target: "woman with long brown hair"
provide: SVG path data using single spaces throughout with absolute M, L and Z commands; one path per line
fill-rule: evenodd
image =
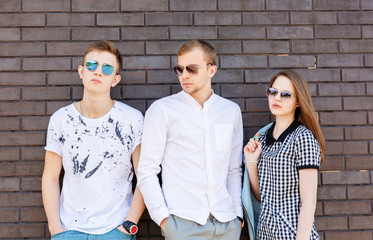
M 308 240 L 320 239 L 313 224 L 317 198 L 318 167 L 323 160 L 325 148 L 325 142 L 313 106 L 307 81 L 302 75 L 294 71 L 286 70 L 278 73 L 272 77 L 267 92 L 269 107 L 271 112 L 275 117 L 275 121 L 265 133 L 251 138 L 244 148 L 245 161 L 248 170 L 251 190 L 255 197 L 261 202 L 261 206 L 256 235 L 256 239 L 285 239 Z

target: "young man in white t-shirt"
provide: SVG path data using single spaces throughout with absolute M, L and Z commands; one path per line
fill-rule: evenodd
M 105 41 L 101 41 L 92 44 L 85 53 L 82 65 L 78 66 L 78 72 L 84 86 L 83 99 L 60 109 L 52 115 L 49 123 L 46 147 L 45 164 L 42 180 L 42 190 L 44 206 L 52 239 L 89 239 L 93 236 L 97 239 L 135 239 L 137 231 L 137 224 L 145 208 L 142 196 L 138 189 L 132 195 L 132 185 L 133 171 L 137 172 L 137 166 L 139 159 L 143 120 L 141 112 L 125 104 L 111 99 L 110 94 L 110 89 L 118 84 L 121 79 L 119 72 L 121 64 L 120 53 L 112 43 Z M 63 166 L 65 174 L 61 194 L 60 192 L 59 177 Z

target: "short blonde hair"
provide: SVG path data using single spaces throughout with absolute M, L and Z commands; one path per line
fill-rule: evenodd
M 208 63 L 214 65 L 216 65 L 216 60 L 217 56 L 215 48 L 207 42 L 202 40 L 198 40 L 194 39 L 183 44 L 180 48 L 177 56 L 180 56 L 198 47 L 203 51 L 205 59 L 204 60 Z
M 84 65 L 86 56 L 91 52 L 96 51 L 102 52 L 102 51 L 112 53 L 116 58 L 118 66 L 117 74 L 119 73 L 122 64 L 121 55 L 119 51 L 115 46 L 114 44 L 108 41 L 103 41 L 105 40 L 101 41 L 100 41 L 92 43 L 88 49 L 86 51 L 84 55 L 83 61 L 83 65 Z

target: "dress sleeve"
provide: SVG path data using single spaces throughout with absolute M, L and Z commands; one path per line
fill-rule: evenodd
M 321 153 L 321 149 L 319 144 L 317 140 L 309 130 L 307 128 L 307 130 L 303 132 L 298 136 L 297 141 L 297 154 L 296 167 L 298 170 L 311 168 L 314 169 L 318 169 L 320 165 Z

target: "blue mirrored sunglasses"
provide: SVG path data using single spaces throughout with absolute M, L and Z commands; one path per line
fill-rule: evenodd
M 89 60 L 85 62 L 85 64 L 86 68 L 90 71 L 95 71 L 99 65 L 99 63 L 97 61 L 93 60 Z M 103 64 L 102 66 L 102 70 L 103 74 L 107 75 L 111 75 L 114 71 L 114 67 L 111 65 L 107 64 Z

